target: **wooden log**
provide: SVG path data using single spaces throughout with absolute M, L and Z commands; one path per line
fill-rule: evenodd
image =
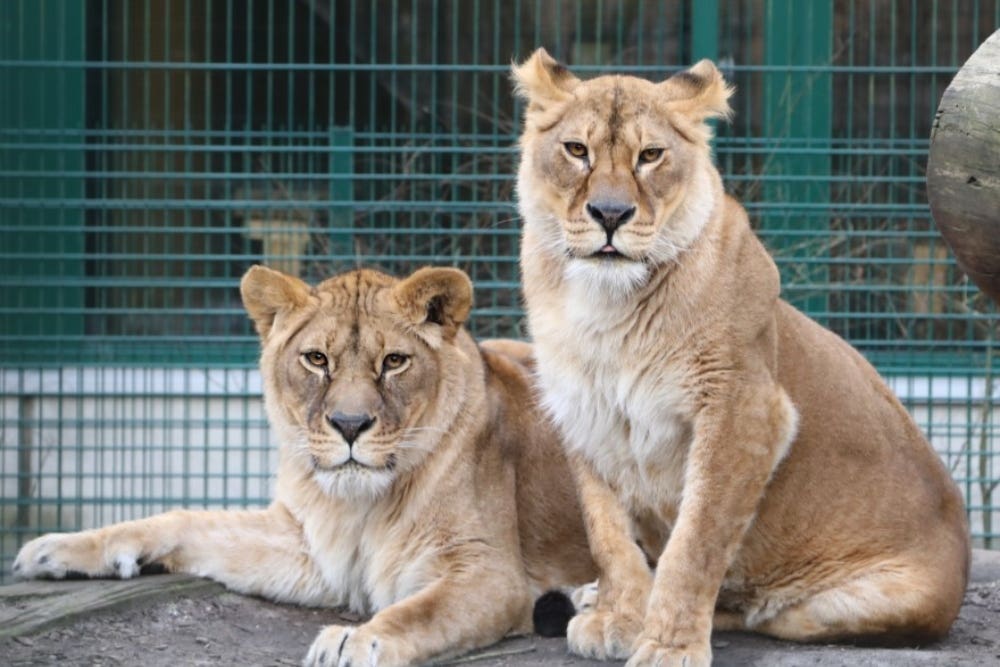
M 71 624 L 96 612 L 139 604 L 147 604 L 167 598 L 216 595 L 224 590 L 220 583 L 184 575 L 156 575 L 127 580 L 31 581 L 0 587 L 0 639 L 37 633 L 55 627 Z
M 943 94 L 932 131 L 927 171 L 928 198 L 933 217 L 942 235 L 955 254 L 960 267 L 981 290 L 1000 303 L 1000 29 L 989 37 L 965 63 Z

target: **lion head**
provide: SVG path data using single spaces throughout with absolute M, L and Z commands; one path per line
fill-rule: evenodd
M 615 293 L 628 292 L 644 282 L 651 268 L 672 261 L 697 238 L 721 194 L 721 184 L 708 147 L 712 131 L 705 121 L 730 115 L 728 99 L 733 92 L 714 65 L 706 60 L 659 83 L 629 76 L 603 76 L 582 82 L 541 49 L 512 71 L 517 93 L 527 101 L 518 184 L 519 203 L 532 246 L 561 263 L 566 279 L 585 282 Z
M 402 281 L 372 270 L 352 271 L 311 287 L 297 278 L 260 266 L 253 266 L 241 281 L 242 300 L 261 338 L 262 349 L 260 363 L 269 420 L 282 445 L 282 460 L 313 480 L 329 495 L 353 499 L 376 499 L 433 452 L 439 440 L 458 420 L 470 393 L 470 358 L 476 347 L 462 327 L 472 305 L 472 286 L 466 274 L 454 268 L 423 268 Z

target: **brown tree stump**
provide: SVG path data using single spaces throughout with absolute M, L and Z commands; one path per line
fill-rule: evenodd
M 932 131 L 927 171 L 928 197 L 933 218 L 943 237 L 955 254 L 959 266 L 982 291 L 1000 304 L 1000 29 L 987 39 L 965 63 L 943 94 Z

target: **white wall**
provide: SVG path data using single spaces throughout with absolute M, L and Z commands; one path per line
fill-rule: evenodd
M 84 528 L 146 515 L 180 506 L 238 507 L 264 504 L 271 493 L 275 451 L 264 417 L 259 373 L 245 369 L 213 369 L 72 368 L 45 370 L 0 370 L 0 490 L 2 494 L 0 552 L 9 559 L 15 549 L 20 452 L 30 448 L 31 501 L 29 517 L 31 528 L 58 529 Z M 970 502 L 974 532 L 983 528 L 980 463 L 990 479 L 1000 478 L 1000 436 L 995 398 L 986 409 L 986 388 L 983 380 L 960 377 L 895 377 L 888 380 L 946 462 Z M 982 429 L 993 452 L 979 455 Z

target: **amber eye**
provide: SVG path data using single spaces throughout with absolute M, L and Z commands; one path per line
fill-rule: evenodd
M 407 362 L 408 358 L 406 355 L 399 353 L 390 353 L 384 357 L 382 364 L 382 371 L 385 372 L 395 370 L 400 368 Z
M 651 163 L 657 160 L 662 156 L 664 149 L 660 148 L 646 148 L 641 151 L 639 155 L 639 164 L 646 164 Z
M 318 351 L 308 351 L 303 354 L 304 359 L 311 365 L 317 367 L 327 367 L 328 361 L 326 355 Z
M 564 146 L 567 152 L 572 156 L 576 158 L 582 159 L 586 158 L 588 153 L 587 148 L 584 144 L 577 142 L 565 142 Z

